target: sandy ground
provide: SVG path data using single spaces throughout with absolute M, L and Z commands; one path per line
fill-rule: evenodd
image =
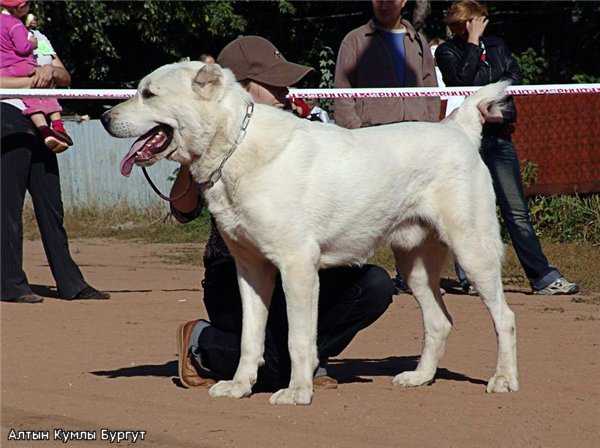
M 145 439 L 136 444 L 157 447 L 365 447 L 430 447 L 600 447 L 600 305 L 572 302 L 571 297 L 551 298 L 509 292 L 508 301 L 517 315 L 521 388 L 518 393 L 485 395 L 485 383 L 495 366 L 496 346 L 490 318 L 478 298 L 448 294 L 445 300 L 456 323 L 434 385 L 407 390 L 391 386 L 392 375 L 414 367 L 421 348 L 421 315 L 413 299 L 407 295 L 397 296 L 387 313 L 371 327 L 359 334 L 349 348 L 331 364 L 341 383 L 337 390 L 318 390 L 310 407 L 275 407 L 268 404 L 268 394 L 257 394 L 245 400 L 210 399 L 205 389 L 187 390 L 177 385 L 175 330 L 180 322 L 206 315 L 201 304 L 201 268 L 173 265 L 161 260 L 156 254 L 173 251 L 176 245 L 151 245 L 102 240 L 75 240 L 70 247 L 90 284 L 112 292 L 113 300 L 97 302 L 68 302 L 49 297 L 41 305 L 1 304 L 2 446 L 83 446 L 106 445 L 110 442 L 8 442 L 9 430 L 49 430 L 52 441 L 55 429 L 95 431 L 100 440 L 101 429 L 146 431 Z M 30 282 L 47 295 L 54 294 L 47 285 L 54 285 L 39 241 L 25 243 L 25 260 Z

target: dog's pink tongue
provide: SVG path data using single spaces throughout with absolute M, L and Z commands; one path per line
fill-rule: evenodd
M 147 137 L 146 135 L 135 141 L 126 156 L 122 160 L 120 164 L 120 171 L 123 176 L 129 177 L 135 163 L 136 154 L 152 136 Z

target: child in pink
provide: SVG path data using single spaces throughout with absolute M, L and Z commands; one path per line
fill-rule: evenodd
M 29 6 L 26 0 L 0 0 L 0 4 L 4 9 L 0 15 L 0 76 L 11 77 L 27 77 L 32 75 L 37 65 L 33 52 L 37 47 L 37 39 L 30 37 L 27 29 L 21 19 L 29 12 Z M 23 113 L 29 116 L 34 124 L 38 129 L 46 145 L 54 152 L 61 152 L 73 144 L 64 127 L 61 117 L 62 109 L 57 100 L 53 99 L 33 98 L 23 98 L 22 100 L 26 107 Z M 48 124 L 47 115 L 51 121 L 51 128 Z

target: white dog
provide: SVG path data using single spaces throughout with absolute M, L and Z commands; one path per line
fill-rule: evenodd
M 136 96 L 107 112 L 102 119 L 107 130 L 115 137 L 140 137 L 121 163 L 122 172 L 127 175 L 135 164 L 150 165 L 165 157 L 189 166 L 194 179 L 203 185 L 205 199 L 222 235 L 235 259 L 243 308 L 243 325 L 240 362 L 232 381 L 220 381 L 210 389 L 210 396 L 244 397 L 250 394 L 263 360 L 265 326 L 277 269 L 281 274 L 289 318 L 289 345 L 292 367 L 290 386 L 275 393 L 270 400 L 273 404 L 310 404 L 313 395 L 312 378 L 318 363 L 316 348 L 317 327 L 318 269 L 365 262 L 379 244 L 391 245 L 396 261 L 421 308 L 424 322 L 424 348 L 416 370 L 401 373 L 392 380 L 397 386 L 418 386 L 432 382 L 451 327 L 451 319 L 439 293 L 438 282 L 447 251 L 452 251 L 481 296 L 492 317 L 498 340 L 498 357 L 496 371 L 487 384 L 487 392 L 518 391 L 515 318 L 505 301 L 501 280 L 502 245 L 495 210 L 495 199 L 490 175 L 479 155 L 482 112 L 497 112 L 497 102 L 503 98 L 506 82 L 486 86 L 470 97 L 450 118 L 441 123 L 404 123 L 354 130 L 303 120 L 275 108 L 257 104 L 250 118 L 251 98 L 236 81 L 229 70 L 195 61 L 163 66 L 141 80 Z

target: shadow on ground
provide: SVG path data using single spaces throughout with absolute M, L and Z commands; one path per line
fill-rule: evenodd
M 417 366 L 420 357 L 415 355 L 413 356 L 391 357 L 380 359 L 368 359 L 364 358 L 348 359 L 338 359 L 330 360 L 328 372 L 341 383 L 368 382 L 373 380 L 364 377 L 370 377 L 387 376 L 392 377 L 402 372 L 414 370 Z M 457 381 L 467 381 L 474 384 L 488 384 L 484 380 L 472 378 L 460 373 L 454 372 L 444 368 L 438 368 L 435 379 L 439 379 Z
M 115 293 L 140 293 L 163 292 L 198 292 L 201 290 L 197 288 L 174 288 L 170 289 L 118 289 L 113 290 L 105 289 L 104 291 L 112 294 Z M 46 298 L 50 298 L 62 300 L 69 300 L 61 298 L 58 294 L 55 286 L 47 285 L 31 284 L 30 286 L 33 292 L 36 294 Z
M 340 384 L 373 382 L 370 377 L 386 376 L 392 377 L 402 372 L 414 370 L 418 364 L 419 356 L 405 356 L 403 357 L 391 357 L 380 359 L 357 358 L 353 359 L 336 359 L 330 360 L 328 371 L 330 375 L 338 380 Z M 92 371 L 93 375 L 106 377 L 111 379 L 125 377 L 144 377 L 148 376 L 161 377 L 170 377 L 172 382 L 178 386 L 182 386 L 177 378 L 178 374 L 178 364 L 175 360 L 160 364 L 150 364 L 125 367 L 113 370 Z M 484 385 L 488 383 L 481 379 L 472 378 L 460 373 L 454 372 L 444 368 L 438 368 L 435 380 L 466 381 L 470 383 Z

